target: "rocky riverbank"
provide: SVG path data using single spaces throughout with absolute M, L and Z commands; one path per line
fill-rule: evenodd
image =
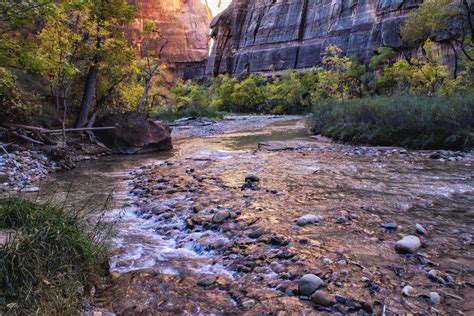
M 100 294 L 106 307 L 120 314 L 164 312 L 213 313 L 276 313 L 301 312 L 379 314 L 429 313 L 434 314 L 469 313 L 473 311 L 474 263 L 473 242 L 473 155 L 469 153 L 410 151 L 399 148 L 357 147 L 333 143 L 321 138 L 261 142 L 257 146 L 234 149 L 225 144 L 248 144 L 248 137 L 258 139 L 259 130 L 205 138 L 194 138 L 192 144 L 182 145 L 174 157 L 136 170 L 127 178 L 132 199 L 127 205 L 124 225 L 126 233 L 116 238 L 111 265 L 113 279 L 111 287 Z
M 0 159 L 0 193 L 31 192 L 38 192 L 41 181 L 50 173 L 61 170 L 69 170 L 75 167 L 77 162 L 86 160 L 97 159 L 101 156 L 110 154 L 108 149 L 89 142 L 75 140 L 66 147 L 38 146 L 9 146 L 7 150 L 1 146 Z

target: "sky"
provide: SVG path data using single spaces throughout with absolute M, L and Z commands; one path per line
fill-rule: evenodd
M 230 4 L 231 0 L 221 0 L 222 3 L 220 7 L 218 9 L 218 6 L 219 0 L 207 0 L 209 6 L 214 16 L 221 12 L 223 10 Z

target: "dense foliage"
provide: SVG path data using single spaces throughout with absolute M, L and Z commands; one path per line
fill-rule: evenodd
M 31 1 L 1 1 L 0 6 L 0 117 L 5 121 L 45 123 L 53 125 L 75 125 L 79 127 L 93 124 L 96 116 L 117 111 L 126 111 L 136 109 L 141 101 L 141 105 L 148 105 L 154 102 L 152 93 L 159 94 L 160 71 L 162 68 L 156 53 L 147 51 L 147 38 L 154 29 L 153 23 L 147 23 L 140 35 L 144 51 L 139 53 L 131 47 L 122 29 L 134 19 L 137 8 L 124 0 L 90 0 L 82 1 L 64 0 L 60 1 L 42 0 Z
M 388 97 L 384 96 L 348 100 L 342 101 L 328 100 L 316 103 L 313 109 L 313 132 L 335 139 L 348 142 L 387 146 L 398 145 L 421 149 L 437 149 L 441 148 L 452 149 L 468 149 L 474 147 L 474 94 L 467 95 L 439 96 L 413 96 L 405 95 Z
M 387 47 L 381 47 L 367 66 L 360 63 L 355 55 L 351 58 L 343 56 L 339 48 L 332 45 L 326 48 L 321 67 L 301 73 L 289 69 L 279 76 L 276 72 L 269 78 L 253 74 L 240 81 L 227 75 L 222 75 L 213 79 L 210 86 L 189 82 L 177 86 L 172 90 L 175 108 L 178 112 L 190 108 L 211 109 L 230 112 L 288 114 L 308 112 L 314 104 L 326 100 L 343 100 L 380 95 L 452 95 L 456 93 L 469 93 L 474 91 L 474 81 L 467 66 L 453 78 L 449 68 L 440 61 L 441 49 L 428 39 L 423 46 L 424 55 L 407 59 L 398 59 L 398 53 Z
M 94 275 L 98 275 L 101 270 L 101 266 L 107 262 L 106 252 L 101 235 L 105 232 L 99 223 L 93 228 L 87 226 L 82 217 L 78 214 L 71 213 L 61 208 L 33 203 L 22 199 L 12 198 L 8 199 L 0 199 L 0 229 L 14 231 L 10 240 L 0 246 L 0 313 L 37 314 L 49 315 L 54 314 L 70 315 L 81 313 L 85 287 Z

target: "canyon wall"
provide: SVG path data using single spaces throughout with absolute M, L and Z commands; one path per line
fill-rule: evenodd
M 155 51 L 168 66 L 170 71 L 180 77 L 189 78 L 204 74 L 205 66 L 205 61 L 208 57 L 210 47 L 209 26 L 212 16 L 210 10 L 207 5 L 200 0 L 129 0 L 129 3 L 136 5 L 138 9 L 137 16 L 133 24 L 125 30 L 128 38 L 141 52 L 146 45 L 148 51 Z M 140 33 L 146 20 L 154 22 L 156 26 L 156 31 L 151 34 L 144 40 L 140 37 Z
M 420 4 L 423 0 L 234 0 L 226 10 L 214 18 L 211 24 L 211 36 L 216 40 L 205 72 L 209 75 L 215 75 L 219 73 L 228 73 L 236 75 L 257 72 L 264 72 L 272 70 L 297 69 L 307 69 L 319 64 L 321 60 L 321 54 L 328 45 L 334 44 L 341 48 L 346 55 L 357 54 L 363 61 L 367 61 L 379 46 L 386 45 L 397 48 L 402 45 L 398 32 L 409 12 Z

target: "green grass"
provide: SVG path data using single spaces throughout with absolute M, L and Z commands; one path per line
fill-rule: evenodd
M 172 122 L 178 119 L 188 117 L 204 117 L 216 119 L 222 119 L 225 113 L 214 108 L 210 107 L 186 107 L 180 110 L 164 110 L 154 113 L 154 118 L 165 122 Z
M 418 149 L 448 149 L 467 150 L 474 147 L 474 94 L 468 95 L 438 96 L 419 96 L 369 97 L 344 101 L 336 101 L 332 100 L 322 101 L 314 105 L 312 127 L 314 133 L 323 135 L 341 141 L 362 144 L 389 146 L 400 146 Z
M 0 229 L 6 229 L 16 231 L 15 237 L 0 247 L 0 313 L 25 314 L 78 314 L 81 310 L 85 295 L 92 279 L 99 277 L 107 263 L 107 252 L 104 243 L 104 227 L 100 222 L 91 229 L 83 216 L 73 212 L 69 212 L 59 207 L 34 203 L 18 198 L 0 199 Z

